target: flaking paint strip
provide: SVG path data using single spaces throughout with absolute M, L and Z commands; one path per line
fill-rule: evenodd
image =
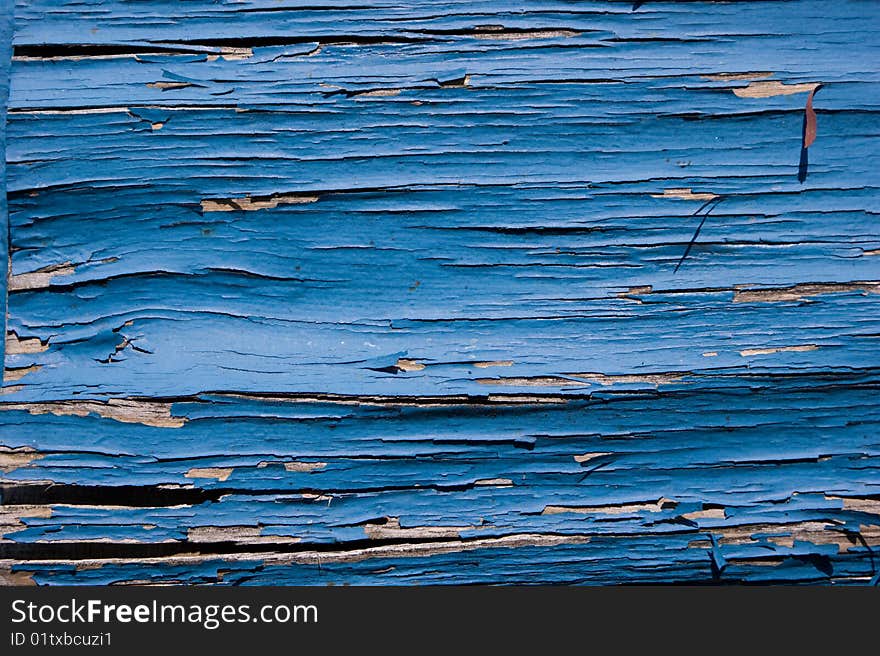
M 310 203 L 319 201 L 317 196 L 309 195 L 282 194 L 266 197 L 247 197 L 227 199 L 206 199 L 201 201 L 202 212 L 255 211 L 265 209 L 272 209 L 280 205 Z
M 800 301 L 827 294 L 859 292 L 866 294 L 880 294 L 880 282 L 874 281 L 867 281 L 863 282 L 817 283 L 802 283 L 788 287 L 776 288 L 744 288 L 735 290 L 733 299 L 734 303 Z
M 50 414 L 62 416 L 67 415 L 83 417 L 91 414 L 125 423 L 132 423 L 165 428 L 180 428 L 187 420 L 183 417 L 176 417 L 171 414 L 171 403 L 126 399 L 110 399 L 106 401 L 57 401 L 41 403 L 12 403 L 0 404 L 0 411 L 24 410 L 33 415 Z
M 0 445 L 0 471 L 7 474 L 19 468 L 28 466 L 31 463 L 44 457 L 44 455 L 29 447 L 22 447 L 12 448 Z
M 41 353 L 48 349 L 48 344 L 36 337 L 20 337 L 13 331 L 6 333 L 5 349 L 6 355 L 15 355 Z
M 679 503 L 670 499 L 662 498 L 656 501 L 641 503 L 639 502 L 605 506 L 572 506 L 548 505 L 543 508 L 542 515 L 552 515 L 564 513 L 583 514 L 620 515 L 644 512 L 658 513 L 666 510 L 675 509 Z
M 768 98 L 783 95 L 788 95 L 809 92 L 814 90 L 818 83 L 787 83 L 775 81 L 754 81 L 744 87 L 736 87 L 732 89 L 733 93 L 738 97 L 743 98 Z
M 208 467 L 204 468 L 193 468 L 187 471 L 185 475 L 186 478 L 197 479 L 214 479 L 223 482 L 227 480 L 233 472 L 234 468 L 222 467 Z
M 817 345 L 811 344 L 801 345 L 774 347 L 745 349 L 740 351 L 741 357 L 749 357 L 757 355 L 768 355 L 778 353 L 787 353 L 791 352 L 800 353 L 814 351 L 821 347 Z

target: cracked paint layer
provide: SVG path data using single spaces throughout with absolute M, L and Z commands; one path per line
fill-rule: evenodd
M 880 71 L 868 65 L 878 47 L 876 2 L 523 2 L 516 12 L 496 1 L 366 2 L 330 7 L 272 0 L 20 1 L 5 4 L 0 99 L 4 114 L 3 283 L 5 353 L 0 415 L 0 584 L 211 583 L 215 584 L 682 583 L 877 583 L 880 579 L 880 361 L 880 238 L 876 218 Z

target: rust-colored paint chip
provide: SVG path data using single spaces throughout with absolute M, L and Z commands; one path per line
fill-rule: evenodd
M 813 107 L 813 100 L 816 92 L 820 90 L 823 85 L 817 85 L 809 94 L 806 103 L 803 122 L 802 139 L 802 145 L 798 173 L 798 180 L 802 183 L 806 180 L 808 169 L 808 148 L 815 142 L 817 134 L 817 119 L 815 111 Z

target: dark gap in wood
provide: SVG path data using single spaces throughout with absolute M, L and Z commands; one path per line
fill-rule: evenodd
M 225 492 L 221 490 L 185 487 L 153 485 L 149 486 L 126 485 L 120 486 L 98 486 L 71 484 L 39 483 L 7 484 L 0 484 L 0 509 L 4 505 L 50 505 L 54 504 L 144 507 L 159 507 L 181 505 L 192 505 L 218 500 Z

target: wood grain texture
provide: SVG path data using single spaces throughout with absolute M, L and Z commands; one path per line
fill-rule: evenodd
M 880 10 L 874 1 L 645 2 L 596 2 L 461 0 L 316 4 L 286 0 L 207 1 L 39 0 L 16 3 L 6 132 L 9 262 L 5 371 L 0 410 L 0 581 L 44 584 L 162 582 L 253 584 L 780 582 L 876 584 L 880 578 L 880 234 L 877 217 Z M 808 176 L 798 179 L 807 98 L 818 86 Z

